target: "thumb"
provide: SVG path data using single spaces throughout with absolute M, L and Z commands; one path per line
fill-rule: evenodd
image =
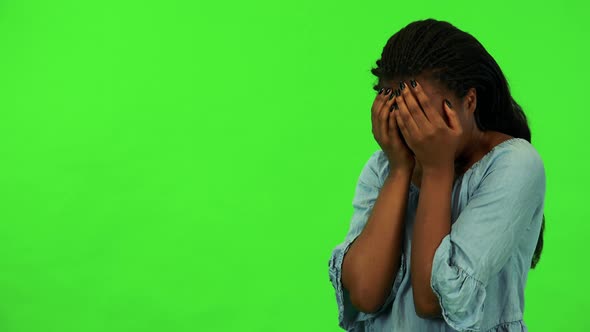
M 456 130 L 460 128 L 460 123 L 456 113 L 454 109 L 451 108 L 451 103 L 446 99 L 444 99 L 443 106 L 449 120 L 449 122 L 451 129 Z

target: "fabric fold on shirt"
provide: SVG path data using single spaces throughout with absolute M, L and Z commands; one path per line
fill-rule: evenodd
M 386 307 L 393 302 L 407 269 L 405 259 L 405 255 L 402 253 L 400 261 L 400 267 L 394 281 L 388 296 L 379 310 L 373 313 L 366 313 L 358 310 L 352 305 L 348 291 L 344 287 L 342 283 L 342 266 L 344 257 L 352 245 L 353 240 L 346 242 L 336 247 L 333 251 L 329 261 L 329 274 L 331 283 L 335 290 L 336 300 L 338 308 L 338 316 L 339 326 L 348 331 L 360 323 L 375 317 L 383 312 Z
M 434 256 L 431 278 L 431 287 L 438 298 L 442 311 L 443 317 L 449 326 L 459 331 L 480 331 L 484 310 L 484 301 L 486 297 L 486 289 L 484 284 L 469 274 L 459 266 L 453 264 L 451 255 L 452 249 L 450 235 L 446 235 L 443 239 Z

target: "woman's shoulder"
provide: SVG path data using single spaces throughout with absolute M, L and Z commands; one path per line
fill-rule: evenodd
M 537 150 L 530 142 L 523 138 L 513 137 L 502 142 L 492 148 L 492 152 L 497 152 L 495 153 L 491 153 L 492 157 L 492 160 L 502 159 L 509 159 L 513 161 L 523 161 L 542 162 L 541 158 Z
M 482 176 L 498 170 L 503 170 L 507 172 L 513 171 L 522 173 L 539 172 L 544 170 L 542 158 L 536 148 L 528 141 L 522 138 L 514 137 L 506 140 L 496 145 L 481 159 L 472 166 L 467 172 L 471 176 Z
M 543 162 L 537 150 L 531 143 L 524 139 L 520 138 L 511 138 L 497 145 L 481 159 L 477 162 L 465 173 L 463 177 L 469 184 L 469 188 L 475 189 L 487 179 L 495 183 L 495 186 L 513 186 L 520 187 L 526 184 L 534 184 L 541 189 L 545 182 L 545 169 Z

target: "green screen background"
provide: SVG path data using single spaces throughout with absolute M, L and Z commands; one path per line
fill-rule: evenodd
M 370 114 L 375 78 L 369 73 L 389 37 L 411 21 L 432 17 L 449 21 L 478 38 L 499 63 L 509 81 L 514 96 L 529 116 L 534 145 L 544 158 L 547 176 L 545 249 L 538 267 L 530 272 L 526 290 L 525 321 L 531 331 L 584 331 L 590 329 L 586 257 L 590 219 L 587 208 L 588 108 L 582 96 L 588 96 L 588 9 L 580 2 L 416 2 L 347 4 L 337 1 L 246 2 L 234 1 L 4 1 L 0 1 L 0 306 L 0 331 L 338 331 L 336 302 L 327 272 L 331 249 L 344 239 L 352 214 L 352 197 L 361 168 L 378 146 L 371 134 Z

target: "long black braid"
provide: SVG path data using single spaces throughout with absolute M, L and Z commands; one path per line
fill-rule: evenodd
M 478 40 L 468 33 L 460 30 L 448 22 L 431 19 L 412 22 L 389 38 L 376 65 L 371 71 L 379 80 L 372 88 L 377 92 L 384 81 L 390 81 L 396 78 L 410 78 L 422 74 L 442 84 L 455 93 L 458 98 L 464 97 L 471 86 L 476 88 L 478 101 L 474 114 L 477 127 L 482 131 L 489 130 L 498 131 L 531 142 L 531 135 L 526 116 L 521 107 L 511 96 L 508 82 L 497 63 Z M 534 269 L 540 258 L 543 247 L 543 236 L 545 225 L 544 214 L 539 236 L 530 267 Z

